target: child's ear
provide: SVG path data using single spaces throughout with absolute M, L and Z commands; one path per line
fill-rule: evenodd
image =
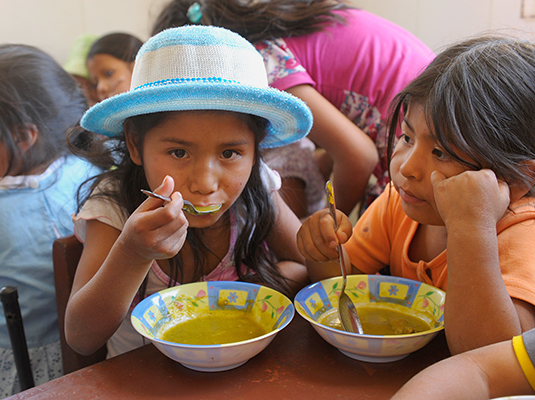
M 531 177 L 527 185 L 522 183 L 515 185 L 510 185 L 510 202 L 512 203 L 519 200 L 521 198 L 526 195 L 535 184 L 535 160 L 531 160 L 527 161 L 523 161 L 519 167 L 523 169 L 525 174 Z
M 18 128 L 20 134 L 16 139 L 17 144 L 22 152 L 26 152 L 34 145 L 38 138 L 38 129 L 36 125 L 29 123 L 25 123 Z
M 126 121 L 123 126 L 127 147 L 129 151 L 131 160 L 137 165 L 142 165 L 142 161 L 140 152 L 136 138 L 136 136 L 131 133 L 133 128 L 131 125 L 131 121 Z

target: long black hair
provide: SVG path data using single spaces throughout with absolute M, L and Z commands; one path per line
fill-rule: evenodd
M 74 80 L 53 58 L 38 48 L 25 45 L 6 44 L 0 46 L 0 142 L 6 147 L 8 162 L 7 173 L 11 172 L 16 165 L 17 173 L 23 175 L 40 166 L 47 166 L 55 160 L 68 152 L 66 137 L 67 130 L 78 123 L 87 107 L 86 99 Z M 38 133 L 37 139 L 30 151 L 22 152 L 18 144 L 28 139 L 27 125 L 35 126 Z
M 233 257 L 239 279 L 245 281 L 257 281 L 287 294 L 291 291 L 287 281 L 280 273 L 276 265 L 277 259 L 265 249 L 265 242 L 274 225 L 276 211 L 271 199 L 271 195 L 262 180 L 260 170 L 260 159 L 259 144 L 266 134 L 269 121 L 249 114 L 235 113 L 240 118 L 244 120 L 255 136 L 255 162 L 249 179 L 242 193 L 233 208 L 243 207 L 246 217 L 240 227 L 234 250 Z M 122 207 L 128 216 L 147 198 L 139 189 L 149 188 L 143 167 L 135 164 L 130 157 L 124 135 L 107 139 L 79 128 L 71 131 L 69 137 L 74 151 L 94 164 L 107 169 L 107 171 L 87 182 L 82 187 L 90 185 L 91 197 L 102 197 Z M 140 148 L 147 132 L 165 121 L 169 116 L 170 112 L 161 112 L 131 117 L 126 121 Z M 203 270 L 210 251 L 203 239 L 203 229 L 189 227 L 186 240 L 194 252 L 194 276 L 199 277 L 204 275 Z M 171 269 L 170 284 L 181 282 L 183 274 L 183 261 L 180 252 L 169 261 Z M 255 273 L 242 273 L 242 265 L 246 266 Z M 88 199 L 78 196 L 79 207 Z M 140 296 L 144 298 L 145 282 L 140 289 Z M 99 186 L 98 195 L 93 192 Z M 204 111 L 209 113 L 227 111 Z
M 410 103 L 417 103 L 423 106 L 430 132 L 441 147 L 450 157 L 472 170 L 488 168 L 494 171 L 497 176 L 511 185 L 520 184 L 531 188 L 534 179 L 533 174 L 524 162 L 535 159 L 535 44 L 530 41 L 504 35 L 486 35 L 468 39 L 452 45 L 438 55 L 425 71 L 396 96 L 391 105 L 391 116 L 389 132 L 388 159 L 390 159 L 394 148 L 395 133 Z M 470 160 L 459 156 L 459 152 L 466 154 Z M 531 189 L 529 195 L 535 195 Z
M 220 26 L 236 32 L 253 43 L 263 40 L 305 35 L 322 30 L 326 24 L 337 22 L 344 23 L 346 19 L 332 11 L 346 9 L 350 7 L 338 0 L 196 0 L 171 0 L 160 13 L 153 27 L 152 34 L 154 35 L 168 28 L 194 24 Z M 188 10 L 195 2 L 199 5 L 202 16 L 198 22 L 191 21 L 187 15 Z
M 135 61 L 136 56 L 143 43 L 139 38 L 127 33 L 118 32 L 108 34 L 101 37 L 93 43 L 87 55 L 86 59 L 89 60 L 98 54 L 107 54 L 127 63 L 131 63 Z

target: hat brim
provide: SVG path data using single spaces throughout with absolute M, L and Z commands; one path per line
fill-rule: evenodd
M 85 113 L 81 121 L 81 125 L 84 129 L 107 136 L 116 136 L 122 133 L 124 121 L 129 117 L 157 112 L 197 110 L 219 110 L 239 112 L 263 117 L 269 121 L 268 132 L 266 136 L 260 144 L 260 148 L 271 148 L 286 145 L 296 141 L 307 135 L 312 126 L 312 115 L 308 107 L 299 99 L 285 92 L 272 88 L 258 88 L 232 83 L 207 82 L 202 84 L 196 83 L 185 83 L 156 86 L 145 86 L 114 96 L 96 104 Z

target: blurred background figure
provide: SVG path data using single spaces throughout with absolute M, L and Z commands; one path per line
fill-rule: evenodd
M 17 286 L 20 305 L 35 386 L 62 375 L 62 365 L 52 257 L 53 241 L 62 236 L 70 235 L 74 232 L 71 216 L 76 210 L 78 188 L 85 180 L 101 171 L 87 162 L 69 153 L 66 138 L 66 131 L 78 123 L 87 107 L 86 99 L 70 75 L 46 53 L 34 47 L 22 45 L 1 45 L 0 50 L 0 221 L 0 286 Z M 0 318 L 0 398 L 19 392 L 20 387 L 5 318 Z
M 89 77 L 89 72 L 86 65 L 86 60 L 89 50 L 94 42 L 98 39 L 98 35 L 91 34 L 87 34 L 81 36 L 75 40 L 70 49 L 68 58 L 63 67 L 74 78 L 86 97 L 89 108 L 90 107 L 99 101 L 94 87 L 91 83 Z
M 101 37 L 93 43 L 87 55 L 86 62 L 91 82 L 95 89 L 98 100 L 101 101 L 107 98 L 129 90 L 136 55 L 143 42 L 135 36 L 125 33 L 112 33 Z

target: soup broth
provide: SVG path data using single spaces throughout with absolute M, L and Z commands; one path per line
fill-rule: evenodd
M 255 320 L 248 314 L 243 311 L 235 310 L 220 310 L 216 311 L 209 311 L 193 318 L 184 320 L 172 321 L 161 328 L 159 332 L 158 337 L 163 340 L 176 343 L 198 345 L 209 345 L 230 343 L 248 340 L 268 333 L 268 330 Z
M 357 312 L 362 325 L 364 334 L 375 335 L 395 335 L 415 333 L 430 330 L 432 326 L 431 322 L 425 314 L 417 312 L 395 304 L 385 303 L 371 303 L 364 305 L 356 306 Z M 344 330 L 339 319 L 338 309 L 334 309 L 326 312 L 318 318 L 318 323 L 333 328 L 340 330 Z

